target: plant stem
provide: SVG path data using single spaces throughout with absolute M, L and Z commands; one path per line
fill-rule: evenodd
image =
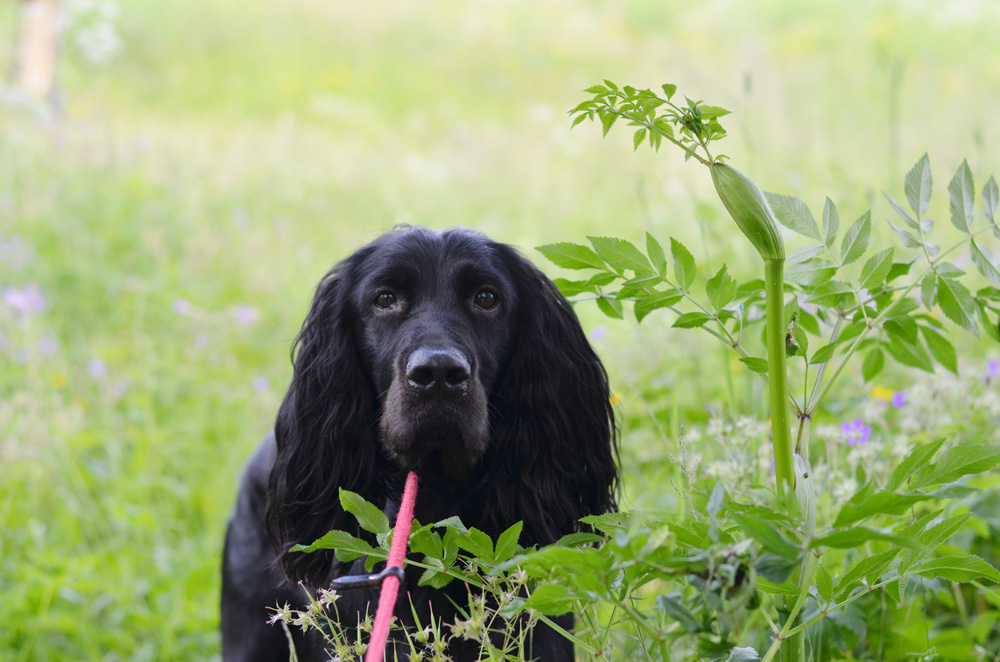
M 778 495 L 783 495 L 786 487 L 794 489 L 795 481 L 792 457 L 792 444 L 786 396 L 787 386 L 786 354 L 785 343 L 787 330 L 784 318 L 784 260 L 765 260 L 766 328 L 768 367 L 768 378 L 774 460 Z

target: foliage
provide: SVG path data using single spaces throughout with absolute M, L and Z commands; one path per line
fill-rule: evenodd
M 949 184 L 951 222 L 964 236 L 945 250 L 936 244 L 933 223 L 927 217 L 933 182 L 926 154 L 905 176 L 904 191 L 910 210 L 884 195 L 905 226 L 888 223 L 903 243 L 900 260 L 894 247 L 872 249 L 871 213 L 867 210 L 841 235 L 838 207 L 827 198 L 820 225 L 804 202 L 791 196 L 757 193 L 755 185 L 718 192 L 753 198 L 740 228 L 753 241 L 753 224 L 774 219 L 811 242 L 787 255 L 787 301 L 779 284 L 755 280 L 739 283 L 724 265 L 698 289 L 698 267 L 691 251 L 674 237 L 666 244 L 647 232 L 644 251 L 622 238 L 590 236 L 588 245 L 564 242 L 538 248 L 557 267 L 583 272 L 583 278 L 556 282 L 571 301 L 593 301 L 606 316 L 623 320 L 629 303 L 638 322 L 659 311 L 671 311 L 675 328 L 703 330 L 740 354 L 740 360 L 761 378 L 779 384 L 777 406 L 785 397 L 798 419 L 792 492 L 766 490 L 758 479 L 749 486 L 694 480 L 681 495 L 687 506 L 680 514 L 631 511 L 583 518 L 600 535 L 575 534 L 548 548 L 515 551 L 509 531 L 496 544 L 456 522 L 438 523 L 446 532 L 414 535 L 412 551 L 423 555 L 421 584 L 441 586 L 457 577 L 495 597 L 494 613 L 505 616 L 576 613 L 580 626 L 573 638 L 590 657 L 613 658 L 744 660 L 807 659 L 874 658 L 885 645 L 900 653 L 936 654 L 933 647 L 921 649 L 906 638 L 869 637 L 869 628 L 887 631 L 887 622 L 948 582 L 965 612 L 962 584 L 971 583 L 982 599 L 1000 579 L 995 567 L 975 554 L 950 554 L 939 549 L 968 525 L 971 516 L 954 505 L 974 493 L 967 479 L 1000 465 L 1000 445 L 993 443 L 946 444 L 944 438 L 910 446 L 889 471 L 860 470 L 860 486 L 845 499 L 830 500 L 815 473 L 822 465 L 820 451 L 810 452 L 811 424 L 831 387 L 858 354 L 865 382 L 875 378 L 890 357 L 902 365 L 933 372 L 935 364 L 957 373 L 957 353 L 936 310 L 964 331 L 1000 340 L 997 328 L 1000 271 L 980 243 L 987 232 L 1000 237 L 997 185 L 991 177 L 982 192 L 984 222 L 975 208 L 973 175 L 964 161 Z M 655 150 L 666 139 L 709 168 L 718 168 L 709 146 L 727 135 L 719 121 L 728 111 L 687 99 L 684 107 L 671 102 L 677 87 L 664 84 L 664 96 L 607 81 L 586 91 L 594 96 L 572 110 L 575 125 L 586 119 L 600 120 L 605 136 L 620 117 L 638 128 L 632 140 L 636 149 L 646 138 Z M 803 378 L 785 382 L 784 365 L 755 354 L 755 332 L 772 313 L 782 316 L 778 352 L 795 360 Z M 967 659 L 981 659 L 1000 639 L 993 631 L 998 612 L 985 609 L 975 628 L 966 614 L 962 627 L 974 647 Z M 368 563 L 386 555 L 340 531 L 313 546 L 337 548 L 346 561 L 368 553 Z M 986 285 L 972 294 L 966 273 L 947 259 L 967 246 Z M 509 577 L 528 575 L 520 593 L 502 592 L 482 577 Z M 785 262 L 781 238 L 754 243 L 766 261 Z M 860 420 L 842 430 L 854 443 L 867 444 L 871 433 Z M 499 659 L 505 655 L 482 639 L 484 658 Z M 778 429 L 774 430 L 774 458 L 778 462 Z M 776 291 L 780 306 L 765 306 Z M 785 383 L 803 383 L 800 394 Z

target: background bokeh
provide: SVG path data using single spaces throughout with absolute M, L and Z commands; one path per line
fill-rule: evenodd
M 541 261 L 534 246 L 609 233 L 639 242 L 646 231 L 683 240 L 703 263 L 749 278 L 756 265 L 715 198 L 706 173 L 671 150 L 632 152 L 629 135 L 586 123 L 571 131 L 566 111 L 584 98 L 582 89 L 605 78 L 642 88 L 674 82 L 684 94 L 733 110 L 722 151 L 766 189 L 802 197 L 818 212 L 826 194 L 836 201 L 846 224 L 871 206 L 877 235 L 890 242 L 883 189 L 901 198 L 903 174 L 926 150 L 938 186 L 930 217 L 947 217 L 945 183 L 964 157 L 981 183 L 998 164 L 1000 85 L 1000 6 L 989 0 L 874 0 L 823 4 L 791 0 L 671 2 L 648 0 L 452 0 L 373 3 L 318 0 L 75 0 L 71 6 L 59 67 L 58 118 L 9 102 L 0 115 L 0 660 L 199 660 L 217 657 L 218 556 L 240 466 L 270 426 L 290 373 L 289 350 L 316 282 L 334 262 L 396 223 L 477 228 Z M 658 454 L 642 413 L 655 408 L 669 433 L 720 409 L 723 361 L 735 374 L 747 409 L 762 412 L 759 387 L 732 357 L 690 333 L 670 333 L 667 318 L 615 323 L 583 307 L 580 315 L 608 366 L 625 418 L 626 499 L 657 503 L 635 467 Z M 17 3 L 0 1 L 0 71 L 14 47 Z M 962 341 L 966 358 L 984 357 L 985 346 Z

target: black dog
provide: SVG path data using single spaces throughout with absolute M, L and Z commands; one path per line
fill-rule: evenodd
M 606 373 L 570 307 L 551 281 L 511 248 L 471 231 L 411 229 L 387 233 L 340 263 L 321 282 L 296 343 L 293 378 L 276 420 L 274 435 L 264 440 L 246 469 L 227 534 L 224 554 L 221 621 L 224 661 L 289 660 L 288 642 L 282 627 L 266 625 L 269 605 L 303 605 L 303 591 L 295 582 L 318 588 L 339 575 L 363 573 L 362 563 L 340 564 L 331 552 L 291 553 L 292 544 L 313 542 L 334 527 L 366 537 L 339 505 L 338 488 L 349 489 L 382 506 L 393 521 L 405 471 L 414 467 L 421 479 L 415 517 L 426 524 L 458 514 L 464 523 L 495 536 L 517 521 L 523 521 L 521 545 L 544 545 L 580 528 L 579 517 L 614 510 L 618 477 L 616 435 Z M 425 625 L 431 604 L 434 616 L 451 623 L 466 590 L 458 581 L 441 590 L 417 586 L 418 575 L 407 572 L 405 586 Z M 533 632 L 532 656 L 548 661 L 573 659 L 572 644 L 546 626 Z M 377 589 L 342 592 L 339 614 L 374 613 Z M 295 634 L 299 660 L 323 659 L 322 642 Z M 447 651 L 454 660 L 475 659 L 479 646 L 454 640 Z M 405 623 L 412 622 L 410 602 L 402 591 L 394 613 Z M 570 628 L 571 616 L 558 621 Z

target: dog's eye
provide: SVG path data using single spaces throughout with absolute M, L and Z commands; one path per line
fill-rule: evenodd
M 499 302 L 499 296 L 494 292 L 490 290 L 481 290 L 476 295 L 474 299 L 475 306 L 488 310 L 496 307 Z
M 395 295 L 389 292 L 383 292 L 378 294 L 374 301 L 374 305 L 379 308 L 385 309 L 389 309 L 395 306 L 397 302 L 397 299 Z

